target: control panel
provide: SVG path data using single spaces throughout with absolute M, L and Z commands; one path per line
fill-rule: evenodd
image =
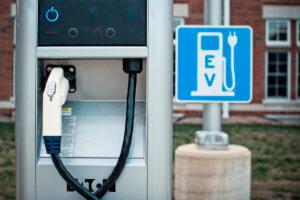
M 147 0 L 39 0 L 39 13 L 38 44 L 40 46 L 147 46 Z

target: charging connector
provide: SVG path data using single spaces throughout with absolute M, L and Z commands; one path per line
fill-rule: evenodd
M 64 77 L 64 73 L 62 68 L 53 68 L 49 76 L 43 95 L 43 129 L 42 133 L 46 148 L 47 153 L 50 154 L 56 153 L 60 153 L 60 148 L 62 132 L 62 124 L 61 120 L 62 116 L 61 107 L 65 103 L 69 89 L 69 81 Z
M 123 71 L 128 74 L 137 74 L 141 72 L 142 72 L 142 61 L 143 63 L 142 59 L 126 58 L 128 59 L 123 59 Z

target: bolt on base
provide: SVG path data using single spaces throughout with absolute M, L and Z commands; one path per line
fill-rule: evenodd
M 197 131 L 195 134 L 195 141 L 199 148 L 203 149 L 212 150 L 227 150 L 229 145 L 229 139 L 228 134 L 224 133 L 225 132 L 213 131 Z

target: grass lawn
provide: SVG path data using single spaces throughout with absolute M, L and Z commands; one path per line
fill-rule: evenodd
M 223 130 L 230 135 L 231 143 L 243 145 L 249 148 L 252 152 L 252 199 L 260 200 L 267 199 L 300 199 L 300 126 L 284 126 L 262 125 L 225 125 Z M 12 200 L 15 198 L 14 189 L 14 166 L 15 162 L 14 139 L 14 124 L 0 124 L 0 200 Z M 174 149 L 182 144 L 190 143 L 194 141 L 194 132 L 202 127 L 194 125 L 174 125 Z
M 1 124 L 0 122 L 0 200 L 11 200 L 15 199 L 15 177 L 14 172 L 15 160 L 15 156 L 14 129 L 14 125 L 12 124 Z

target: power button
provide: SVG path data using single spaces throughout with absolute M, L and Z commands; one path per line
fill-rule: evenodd
M 45 15 L 47 21 L 52 23 L 57 21 L 59 17 L 59 13 L 53 6 L 49 9 L 48 9 Z

